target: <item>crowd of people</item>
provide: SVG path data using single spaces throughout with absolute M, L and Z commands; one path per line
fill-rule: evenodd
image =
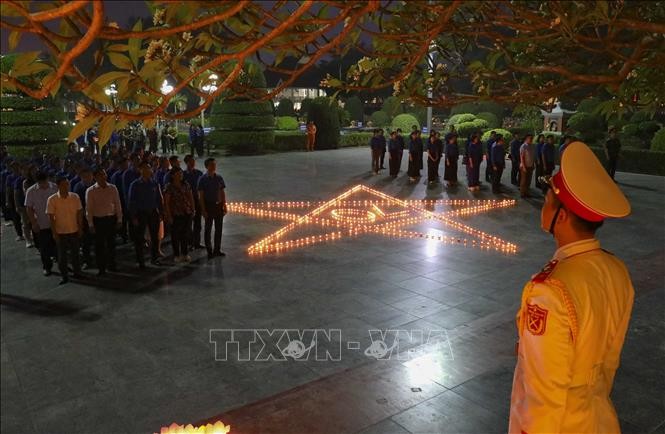
M 185 155 L 182 168 L 178 154 L 158 156 L 153 150 L 136 146 L 128 147 L 123 143 L 106 145 L 103 153 L 96 153 L 94 144 L 78 148 L 79 143 L 71 147 L 65 156 L 34 154 L 32 158 L 15 158 L 2 149 L 0 157 L 0 203 L 6 226 L 14 226 L 17 241 L 25 241 L 26 248 L 35 248 L 40 254 L 44 276 L 51 276 L 55 260 L 58 264 L 62 284 L 69 282 L 70 271 L 77 278 L 85 278 L 84 270 L 96 268 L 98 276 L 117 271 L 116 242 L 133 242 L 138 268 L 145 269 L 144 248 L 149 247 L 151 265 L 191 262 L 191 251 L 206 248 L 208 259 L 226 255 L 221 250 L 223 216 L 227 213 L 224 178 L 218 173 L 215 158 L 206 158 L 204 171 L 197 169 L 194 154 Z M 173 255 L 172 262 L 162 249 L 163 241 L 170 238 Z M 200 245 L 203 230 L 204 245 Z
M 387 141 L 383 129 L 375 129 L 370 140 L 372 174 L 377 175 L 381 169 L 385 169 L 384 163 L 386 152 L 389 159 L 389 175 L 393 178 L 397 177 L 401 167 L 404 150 L 408 150 L 408 167 L 407 172 L 410 182 L 417 182 L 424 168 L 423 157 L 427 163 L 427 181 L 430 186 L 440 183 L 439 169 L 442 161 L 444 165 L 443 179 L 447 187 L 456 187 L 458 183 L 458 165 L 460 158 L 466 169 L 468 191 L 475 192 L 480 190 L 481 164 L 485 164 L 485 181 L 491 185 L 493 193 L 501 193 L 502 187 L 501 182 L 507 159 L 511 161 L 510 183 L 519 187 L 521 197 L 525 198 L 531 195 L 530 187 L 535 177 L 534 186 L 545 194 L 549 186 L 539 181 L 541 176 L 551 176 L 555 168 L 557 151 L 560 155 L 574 138 L 570 136 L 563 136 L 557 146 L 553 135 L 538 135 L 534 144 L 534 135 L 526 134 L 522 136 L 515 134 L 509 144 L 501 134 L 491 131 L 488 139 L 482 144 L 480 132 L 468 136 L 461 152 L 458 143 L 458 136 L 454 127 L 441 139 L 441 132 L 432 130 L 425 142 L 418 127 L 413 125 L 407 145 L 400 128 L 390 132 Z M 617 156 L 620 148 L 615 132 L 611 130 L 606 147 L 611 155 L 608 171 L 614 177 Z

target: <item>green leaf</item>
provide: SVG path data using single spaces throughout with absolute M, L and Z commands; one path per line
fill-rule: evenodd
M 110 114 L 105 116 L 102 121 L 100 125 L 98 134 L 99 140 L 99 144 L 102 145 L 106 144 L 108 142 L 115 127 L 116 122 L 114 114 Z
M 49 94 L 53 97 L 55 97 L 60 88 L 61 82 L 63 80 L 58 80 L 52 88 Z M 49 83 L 53 78 L 56 74 L 56 71 L 52 71 L 52 72 L 45 76 L 42 81 L 44 83 Z
M 129 73 L 124 71 L 113 71 L 101 75 L 95 79 L 93 83 L 99 86 L 103 87 L 123 78 L 128 77 Z
M 128 51 L 128 45 L 124 44 L 115 44 L 108 46 L 105 51 L 118 52 L 124 52 Z
M 9 51 L 14 51 L 18 44 L 21 36 L 22 35 L 20 32 L 16 31 L 12 31 L 9 36 L 8 39 L 8 45 Z
M 94 116 L 89 116 L 80 120 L 72 129 L 69 134 L 68 139 L 68 143 L 74 142 L 76 138 L 80 136 L 97 122 L 99 116 L 93 115 Z
M 142 39 L 138 38 L 130 38 L 128 41 L 128 46 L 129 56 L 133 65 L 138 68 L 139 58 L 139 54 L 142 42 Z M 142 21 L 139 19 L 136 23 L 132 29 L 132 31 L 142 31 Z
M 40 53 L 39 51 L 29 52 L 23 53 L 17 56 L 12 67 L 12 75 L 16 76 L 13 71 L 17 71 L 22 69 L 26 67 L 35 61 L 38 57 Z
M 126 70 L 132 70 L 132 63 L 128 57 L 122 54 L 114 52 L 109 52 L 107 54 L 110 61 L 116 68 Z

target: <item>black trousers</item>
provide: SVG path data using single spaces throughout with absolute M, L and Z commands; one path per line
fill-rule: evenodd
M 520 174 L 519 166 L 519 162 L 515 162 L 515 161 L 511 159 L 511 184 L 515 185 L 519 185 L 519 172 Z
M 383 151 L 374 149 L 370 152 L 372 152 L 372 171 L 374 172 L 378 172 L 380 168 L 381 164 L 380 162 L 381 158 L 381 152 Z
M 381 151 L 380 160 L 380 168 L 385 168 L 384 166 L 384 162 L 386 151 L 387 150 L 383 150 Z
M 542 164 L 538 161 L 535 167 L 535 184 L 536 188 L 540 188 L 542 187 L 540 182 L 539 179 L 543 174 L 544 172 Z
M 492 179 L 492 191 L 497 194 L 500 190 L 501 179 L 504 169 L 504 167 L 500 166 L 495 169 L 495 171 L 493 168 Z
M 189 247 L 199 246 L 201 243 L 201 233 L 202 225 L 201 223 L 202 217 L 198 201 L 194 201 L 196 202 L 195 213 L 193 217 L 190 222 L 191 226 L 189 233 L 190 237 Z
M 398 172 L 399 172 L 401 164 L 401 161 L 402 151 L 391 151 L 390 153 L 389 166 L 389 174 L 392 176 L 397 176 Z
M 93 222 L 95 230 L 95 254 L 98 271 L 106 271 L 107 267 L 112 268 L 116 267 L 115 250 L 116 222 L 117 220 L 115 216 L 109 216 L 105 217 L 93 217 Z
M 83 262 L 89 266 L 91 265 L 92 261 L 91 251 L 95 241 L 95 234 L 91 233 L 86 219 L 84 219 L 83 224 L 83 234 L 80 241 L 82 254 L 82 258 Z
M 492 182 L 493 177 L 492 176 L 494 171 L 493 168 L 491 164 L 491 160 L 489 155 L 486 155 L 486 164 L 485 177 L 487 182 Z
M 139 211 L 136 215 L 137 223 L 134 227 L 134 243 L 137 263 L 140 265 L 144 265 L 145 261 L 144 256 L 144 246 L 145 240 L 144 235 L 147 227 L 150 237 L 151 260 L 155 261 L 158 257 L 158 238 L 160 219 L 158 212 L 155 209 L 150 211 Z
M 439 176 L 438 172 L 440 160 L 440 157 L 433 161 L 428 155 L 427 159 L 428 173 L 428 181 L 430 182 L 434 182 L 438 180 Z
M 206 203 L 205 206 L 207 213 L 207 217 L 205 218 L 204 233 L 205 245 L 208 253 L 217 252 L 221 250 L 221 244 L 223 221 L 223 215 L 219 204 L 210 203 Z M 214 245 L 211 241 L 211 235 L 213 224 L 215 229 L 214 238 Z
M 38 240 L 37 244 L 39 249 L 42 265 L 44 270 L 50 271 L 53 266 L 53 262 L 52 258 L 56 256 L 56 244 L 54 239 L 50 228 L 45 229 L 41 229 L 38 234 L 36 240 Z
M 608 160 L 608 165 L 607 169 L 608 173 L 612 179 L 614 179 L 617 167 L 618 157 L 618 155 L 609 155 Z
M 72 233 L 70 234 L 59 234 L 57 242 L 58 260 L 58 265 L 62 278 L 66 278 L 68 273 L 67 260 L 68 253 L 70 254 L 72 266 L 75 274 L 79 274 L 81 271 L 79 256 L 80 241 L 79 238 L 78 233 Z
M 190 231 L 191 227 L 191 215 L 175 215 L 173 218 L 173 223 L 171 229 L 171 238 L 174 255 L 175 257 L 188 254 L 188 244 L 191 237 Z
M 15 190 L 11 189 L 6 192 L 7 209 L 6 210 L 9 216 L 9 220 L 12 222 L 17 235 L 18 237 L 23 236 L 23 232 L 20 214 L 18 212 L 15 207 L 14 200 L 14 191 Z

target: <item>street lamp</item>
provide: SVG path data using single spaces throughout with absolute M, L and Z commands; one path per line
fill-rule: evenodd
M 208 78 L 208 82 L 200 88 L 202 91 L 208 94 L 214 93 L 218 88 L 216 85 L 218 78 L 218 74 L 212 73 Z M 204 128 L 204 113 L 205 109 L 203 109 L 200 114 L 201 118 L 201 127 Z M 202 96 L 200 100 L 200 105 L 204 104 L 205 100 Z
M 111 98 L 112 104 L 114 106 L 116 105 L 116 101 L 115 99 L 118 92 L 115 83 L 113 83 L 107 88 L 105 88 L 104 93 Z
M 161 87 L 160 90 L 163 95 L 166 95 L 172 92 L 174 88 L 174 87 L 170 85 L 166 79 L 163 82 Z M 177 119 L 176 120 L 176 131 L 178 127 Z

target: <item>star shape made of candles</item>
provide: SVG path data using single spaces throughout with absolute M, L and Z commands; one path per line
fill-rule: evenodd
M 299 201 L 255 202 L 232 202 L 227 204 L 229 212 L 261 218 L 289 221 L 285 226 L 248 247 L 249 255 L 274 253 L 364 234 L 377 234 L 397 238 L 417 238 L 439 242 L 444 244 L 474 247 L 510 254 L 517 252 L 517 246 L 496 236 L 467 225 L 460 218 L 514 206 L 517 202 L 511 199 L 497 200 L 407 200 L 399 199 L 363 185 L 357 185 L 328 201 L 319 202 Z M 409 228 L 427 221 L 432 221 L 465 235 L 461 236 L 444 235 L 440 231 L 426 232 Z M 319 232 L 289 237 L 298 231 L 320 227 Z M 446 212 L 433 212 L 434 206 L 442 205 L 457 208 Z M 304 214 L 293 213 L 298 209 L 312 209 Z M 353 196 L 366 196 L 362 200 Z

